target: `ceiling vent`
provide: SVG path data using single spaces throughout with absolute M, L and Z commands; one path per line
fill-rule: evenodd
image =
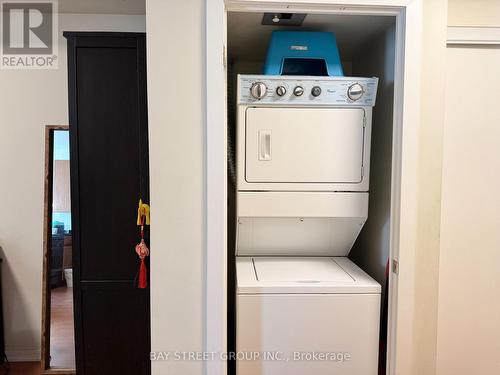
M 262 25 L 288 26 L 301 26 L 307 14 L 293 13 L 264 13 L 262 21 Z

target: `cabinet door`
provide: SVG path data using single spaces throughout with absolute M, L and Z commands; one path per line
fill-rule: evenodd
M 364 111 L 360 108 L 248 108 L 246 112 L 246 169 L 245 174 L 247 182 L 331 183 L 359 183 L 362 179 L 364 135 Z
M 150 373 L 149 354 L 150 350 L 149 289 L 138 289 L 135 281 L 140 262 L 134 248 L 139 241 L 139 229 L 136 224 L 138 199 L 149 202 L 145 51 L 145 35 L 133 33 L 64 33 L 68 40 L 71 176 L 73 239 L 73 263 L 76 357 L 77 373 L 87 375 L 100 374 L 141 375 Z

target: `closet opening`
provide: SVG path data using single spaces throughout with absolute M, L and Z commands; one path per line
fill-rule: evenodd
M 391 251 L 393 199 L 392 181 L 395 152 L 393 148 L 394 120 L 394 91 L 396 56 L 396 16 L 377 15 L 327 14 L 314 13 L 295 15 L 276 13 L 275 17 L 269 17 L 269 12 L 231 12 L 227 13 L 227 52 L 226 56 L 228 160 L 227 192 L 228 196 L 227 217 L 227 352 L 237 352 L 236 308 L 237 283 L 236 274 L 237 182 L 236 160 L 237 150 L 238 75 L 262 75 L 270 41 L 273 31 L 299 31 L 330 32 L 336 36 L 344 77 L 378 77 L 378 85 L 375 106 L 373 106 L 370 144 L 369 201 L 367 219 L 349 252 L 348 258 L 381 285 L 378 360 L 378 374 L 387 374 L 387 357 L 389 277 Z M 228 361 L 228 374 L 236 374 L 236 361 Z M 301 24 L 289 24 L 288 20 L 301 18 Z M 272 18 L 279 18 L 280 22 L 272 22 Z

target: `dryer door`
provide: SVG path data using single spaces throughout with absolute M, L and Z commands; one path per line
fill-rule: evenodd
M 358 183 L 362 182 L 364 138 L 364 110 L 360 108 L 248 108 L 246 112 L 246 143 L 245 178 L 247 182 L 262 183 L 268 182 L 299 183 Z

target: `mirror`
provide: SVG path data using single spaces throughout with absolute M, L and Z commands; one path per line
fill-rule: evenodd
M 46 126 L 45 137 L 45 188 L 44 211 L 44 230 L 42 314 L 42 370 L 44 374 L 56 373 L 61 374 L 75 374 L 75 350 L 72 277 L 72 250 L 71 217 L 70 174 L 69 139 L 69 126 Z

